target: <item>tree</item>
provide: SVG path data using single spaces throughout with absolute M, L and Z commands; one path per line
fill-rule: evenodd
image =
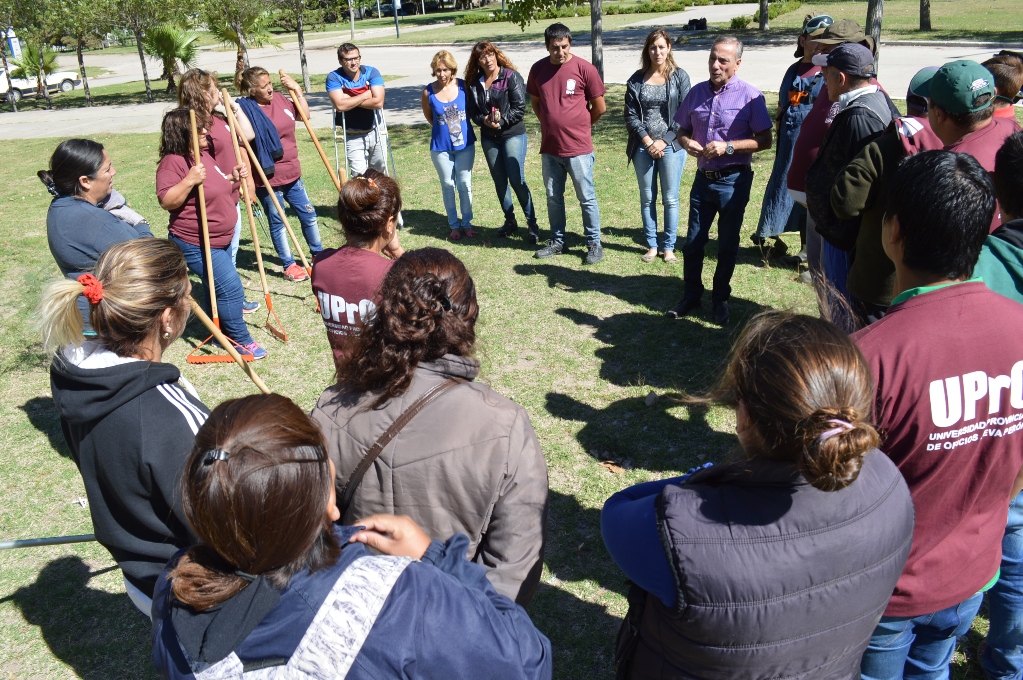
M 144 50 L 145 34 L 151 29 L 171 19 L 173 11 L 178 8 L 175 4 L 161 0 L 113 0 L 113 13 L 117 24 L 131 33 L 135 40 L 144 78 L 147 99 L 151 104 L 154 100 L 148 72 Z
M 21 31 L 25 38 L 26 47 L 20 61 L 25 73 L 36 76 L 39 87 L 38 95 L 45 98 L 48 109 L 53 107 L 48 87 L 44 85 L 46 75 L 56 70 L 56 54 L 48 47 L 59 32 L 54 27 L 54 0 L 34 0 L 30 2 L 18 3 L 18 11 L 13 21 L 21 26 Z M 25 63 L 31 47 L 36 64 L 30 65 Z M 53 60 L 52 64 L 45 63 L 49 55 Z
M 99 45 L 102 37 L 110 27 L 110 3 L 106 0 L 57 0 L 56 5 L 58 24 L 63 27 L 64 43 L 75 48 L 86 99 L 87 106 L 93 105 L 89 83 L 84 62 L 84 48 Z
M 3 36 L 2 43 L 0 43 L 0 58 L 2 58 L 3 67 L 9 93 L 13 93 L 13 83 L 11 79 L 10 68 L 7 53 L 8 46 L 7 37 L 12 31 L 15 17 L 19 9 L 17 0 L 0 0 L 0 24 L 2 24 Z M 13 95 L 9 94 L 7 98 L 11 105 L 13 112 L 18 113 L 17 103 Z
M 167 78 L 167 94 L 176 92 L 175 77 L 182 74 L 178 67 L 179 61 L 186 70 L 195 65 L 199 52 L 197 41 L 198 34 L 184 30 L 171 24 L 163 24 L 149 30 L 145 36 L 144 49 L 147 54 L 160 60 L 163 67 L 163 72 L 159 78 Z
M 306 22 L 313 24 L 321 22 L 323 13 L 322 9 L 309 9 L 306 0 L 275 0 L 282 9 L 276 23 L 281 27 L 288 29 L 295 30 L 297 37 L 303 85 L 307 92 L 311 90 L 311 86 L 305 46 L 304 33 Z
M 601 79 L 601 81 L 604 77 L 603 60 L 602 26 L 602 0 L 591 0 L 591 61 L 596 68 Z
M 759 21 L 759 30 L 764 31 L 769 30 L 769 0 L 760 0 Z
M 919 31 L 932 31 L 930 11 L 930 0 L 920 0 L 920 16 Z
M 12 77 L 22 79 L 36 78 L 37 84 L 37 96 L 42 97 L 48 89 L 45 85 L 46 77 L 58 70 L 57 53 L 45 46 L 41 51 L 35 44 L 27 43 L 23 50 L 21 58 L 12 60 L 14 67 L 11 73 Z
M 270 31 L 273 18 L 271 13 L 267 11 L 265 0 L 205 0 L 200 9 L 200 16 L 209 31 L 222 43 L 235 46 L 237 50 L 236 68 L 234 82 L 236 87 L 240 86 L 242 72 L 249 66 L 248 46 L 258 47 L 268 43 L 278 48 L 280 44 L 272 39 Z
M 880 38 L 882 22 L 884 0 L 868 0 L 866 23 L 866 34 L 874 39 L 875 47 L 875 72 L 879 61 L 880 45 Z

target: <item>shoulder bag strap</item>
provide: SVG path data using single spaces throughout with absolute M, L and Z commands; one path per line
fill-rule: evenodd
M 430 389 L 417 400 L 397 418 L 379 438 L 367 452 L 346 482 L 341 494 L 338 505 L 341 510 L 342 518 L 346 517 L 355 493 L 365 474 L 384 449 L 413 418 L 425 407 L 450 388 L 467 381 L 463 378 L 452 377 Z

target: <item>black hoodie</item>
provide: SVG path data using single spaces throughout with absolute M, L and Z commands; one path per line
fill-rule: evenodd
M 95 343 L 85 343 L 82 350 L 58 353 L 51 366 L 51 390 L 61 421 L 62 432 L 83 477 L 97 540 L 112 553 L 128 581 L 151 598 L 156 578 L 170 557 L 179 549 L 198 542 L 188 526 L 182 509 L 179 486 L 184 464 L 194 444 L 194 436 L 209 414 L 208 409 L 179 385 L 180 372 L 174 365 L 144 361 L 130 361 L 101 368 L 82 368 L 77 365 L 85 353 L 103 353 L 114 361 L 121 361 Z

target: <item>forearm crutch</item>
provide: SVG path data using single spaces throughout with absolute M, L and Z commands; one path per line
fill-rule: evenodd
M 218 357 L 226 357 L 226 361 L 233 361 L 238 364 L 261 392 L 269 395 L 271 391 L 259 377 L 249 363 L 254 358 L 252 354 L 241 355 L 235 348 L 233 342 L 221 332 L 218 326 L 205 313 L 195 299 L 190 297 L 189 299 L 192 311 L 211 332 L 213 337 L 227 350 L 228 355 L 218 355 L 216 361 L 225 362 L 225 359 Z
M 268 313 L 265 326 L 270 333 L 284 342 L 288 342 L 288 336 L 279 318 L 274 310 L 266 278 L 264 265 L 262 260 L 260 244 L 251 203 L 252 198 L 249 194 L 247 182 L 243 179 L 241 186 L 241 197 L 245 207 L 252 235 L 253 245 L 256 257 L 257 267 Z M 229 104 L 229 93 L 225 87 L 222 92 L 226 106 L 228 122 L 230 127 L 236 163 L 241 166 L 243 162 L 238 139 L 240 132 L 236 120 Z M 276 321 L 277 327 L 271 323 L 271 317 Z
M 304 268 L 311 277 L 312 273 L 312 269 L 308 262 L 283 209 L 261 166 L 258 158 L 252 149 L 248 141 L 243 136 L 239 138 L 243 144 L 248 154 L 251 161 L 250 166 L 255 168 L 261 181 L 266 189 L 282 221 L 283 222 L 299 256 Z
M 326 155 L 303 109 L 299 103 L 299 97 L 300 93 L 296 90 L 292 90 L 292 94 L 293 106 L 304 124 L 317 151 L 337 190 L 340 191 L 342 183 L 348 179 L 346 175 L 342 181 L 330 166 Z M 285 75 L 284 69 L 278 71 L 281 76 Z
M 375 126 L 378 144 L 383 143 L 386 147 L 386 153 L 384 156 L 384 173 L 397 180 L 397 171 L 389 138 L 389 134 L 384 114 L 383 109 L 375 109 L 375 116 L 377 124 Z
M 187 355 L 186 361 L 193 364 L 210 363 L 226 363 L 234 360 L 231 354 L 236 343 L 220 333 L 220 323 L 217 304 L 207 215 L 203 182 L 197 186 L 198 198 L 197 202 L 200 219 L 203 248 L 206 263 L 207 281 L 212 317 L 210 328 L 213 334 L 197 346 Z M 190 129 L 193 160 L 196 165 L 201 164 L 201 157 L 195 113 L 190 108 Z M 223 348 L 228 351 L 228 354 L 198 354 L 199 350 L 215 338 L 220 341 Z M 247 353 L 248 361 L 254 360 L 254 354 Z
M 334 138 L 335 156 L 335 165 L 339 175 L 341 166 L 338 152 L 337 135 L 337 118 L 340 114 L 341 119 L 342 145 L 345 162 L 345 173 L 346 177 L 351 177 L 352 173 L 347 151 L 347 136 L 345 112 L 335 110 L 332 122 L 332 129 Z

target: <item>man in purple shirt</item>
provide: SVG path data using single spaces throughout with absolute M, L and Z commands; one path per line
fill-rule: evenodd
M 681 318 L 700 306 L 703 293 L 702 272 L 705 246 L 714 217 L 718 214 L 718 253 L 712 293 L 714 323 L 726 325 L 729 314 L 727 302 L 730 295 L 730 282 L 739 248 L 739 234 L 753 179 L 751 164 L 752 154 L 771 148 L 773 123 L 762 92 L 735 76 L 741 62 L 743 44 L 733 36 L 721 36 L 714 41 L 709 60 L 710 80 L 693 86 L 677 111 L 675 119 L 680 125 L 679 133 L 682 146 L 689 154 L 698 158 L 696 176 L 690 194 L 690 209 L 687 241 L 683 249 L 684 294 L 681 302 L 667 313 L 668 317 Z

